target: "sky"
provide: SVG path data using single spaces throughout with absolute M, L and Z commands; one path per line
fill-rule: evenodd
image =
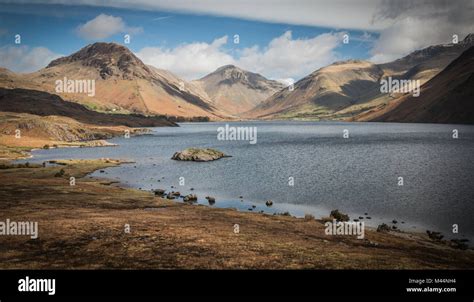
M 474 31 L 474 0 L 456 0 L 456 6 L 445 0 L 331 0 L 235 0 L 231 1 L 205 0 L 138 0 L 134 1 L 108 0 L 52 0 L 23 1 L 0 0 L 0 66 L 16 72 L 32 72 L 44 67 L 53 59 L 74 53 L 88 44 L 100 41 L 123 44 L 147 64 L 170 71 L 187 80 L 197 79 L 224 65 L 233 64 L 247 70 L 259 73 L 270 79 L 297 80 L 320 68 L 337 61 L 352 59 L 370 60 L 375 63 L 391 61 L 418 49 L 432 45 L 451 42 L 454 33 L 461 38 Z M 21 35 L 21 43 L 16 44 L 15 35 Z M 130 35 L 129 44 L 124 39 L 124 35 Z

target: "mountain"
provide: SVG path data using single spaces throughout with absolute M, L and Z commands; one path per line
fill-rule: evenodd
M 446 44 L 430 46 L 420 50 L 415 51 L 404 57 L 391 62 L 379 65 L 384 71 L 386 75 L 395 76 L 405 79 L 418 79 L 423 83 L 430 79 L 442 70 L 462 53 L 474 45 L 474 34 L 468 34 L 461 42 L 454 44 Z
M 409 95 L 401 97 L 388 106 L 381 107 L 359 116 L 354 120 L 363 121 L 406 122 L 443 123 L 455 123 L 474 124 L 474 46 L 472 46 L 451 63 L 442 71 L 422 86 L 420 96 L 416 97 Z
M 377 95 L 379 87 L 379 81 L 383 74 L 383 70 L 376 65 L 366 61 L 352 60 L 347 61 L 338 62 L 318 70 L 300 80 L 294 84 L 294 90 L 284 89 L 273 95 L 249 112 L 245 115 L 252 118 L 312 118 L 326 115 L 356 103 L 363 102 Z
M 380 92 L 380 80 L 389 76 L 396 79 L 413 80 L 419 80 L 421 85 L 435 76 L 449 64 L 463 53 L 468 48 L 474 45 L 474 34 L 470 34 L 457 44 L 448 44 L 431 46 L 424 49 L 415 51 L 404 57 L 389 63 L 377 64 L 363 61 L 353 60 L 338 62 L 318 70 L 295 83 L 293 91 L 283 90 L 270 97 L 255 108 L 244 114 L 247 117 L 253 118 L 274 119 L 323 119 L 327 120 L 350 119 L 363 113 L 379 108 L 388 106 L 391 102 L 399 98 L 402 94 L 388 94 Z
M 206 93 L 214 106 L 232 115 L 239 115 L 244 112 L 248 111 L 256 106 L 279 90 L 283 89 L 285 85 L 279 82 L 267 79 L 259 74 L 243 70 L 233 65 L 226 65 L 198 80 L 193 81 L 192 83 Z
M 83 48 L 72 55 L 54 60 L 45 68 L 33 73 L 22 75 L 0 70 L 0 87 L 34 89 L 56 94 L 67 100 L 83 104 L 98 111 L 130 113 L 161 114 L 186 117 L 204 116 L 214 119 L 221 119 L 226 116 L 211 104 L 209 100 L 192 91 L 195 87 L 168 72 L 163 72 L 145 64 L 124 46 L 113 43 L 94 43 Z M 95 80 L 95 95 L 91 96 L 84 93 L 68 93 L 57 91 L 56 80 Z

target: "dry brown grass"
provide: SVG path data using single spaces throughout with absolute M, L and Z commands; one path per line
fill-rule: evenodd
M 39 225 L 39 238 L 34 240 L 26 236 L 0 236 L 0 267 L 4 269 L 21 268 L 75 268 L 193 268 L 230 269 L 245 268 L 286 269 L 294 268 L 335 269 L 349 268 L 366 269 L 473 268 L 474 258 L 472 250 L 460 251 L 432 241 L 423 234 L 401 233 L 378 233 L 373 230 L 366 231 L 366 239 L 360 240 L 350 237 L 324 235 L 324 225 L 318 220 L 309 221 L 292 217 L 239 212 L 234 210 L 187 204 L 154 197 L 152 193 L 123 188 L 107 180 L 85 177 L 90 171 L 119 164 L 111 160 L 77 160 L 60 162 L 60 166 L 0 170 L 0 214 L 2 222 L 8 217 L 11 221 L 37 221 Z M 69 186 L 69 176 L 77 177 L 76 186 Z M 65 169 L 63 177 L 53 177 L 61 169 Z M 131 233 L 124 232 L 124 224 L 130 224 Z M 234 224 L 239 224 L 240 233 L 234 233 Z

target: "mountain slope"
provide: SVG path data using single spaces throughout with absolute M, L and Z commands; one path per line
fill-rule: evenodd
M 400 59 L 388 63 L 376 65 L 368 62 L 353 60 L 335 63 L 327 67 L 322 68 L 295 83 L 294 91 L 283 90 L 272 96 L 244 115 L 251 118 L 278 119 L 346 119 L 382 106 L 387 106 L 401 95 L 397 94 L 385 94 L 380 91 L 380 79 L 390 76 L 395 79 L 412 80 L 419 80 L 421 85 L 436 75 L 468 48 L 474 45 L 474 34 L 469 34 L 464 40 L 457 44 L 435 45 L 414 52 Z
M 414 97 L 410 95 L 401 97 L 390 105 L 360 116 L 355 119 L 361 121 L 405 122 L 448 123 L 457 123 L 474 124 L 474 46 L 464 52 L 441 72 L 421 87 L 421 93 L 419 97 Z
M 371 98 L 378 93 L 379 81 L 384 72 L 376 65 L 366 61 L 350 60 L 343 62 L 338 62 L 318 70 L 300 80 L 294 84 L 294 90 L 284 89 L 275 94 L 252 110 L 245 115 L 254 118 L 309 118 L 331 113 L 356 103 L 362 102 Z
M 115 126 L 122 125 L 132 127 L 176 126 L 177 125 L 163 116 L 145 116 L 134 114 L 110 114 L 98 112 L 90 110 L 79 104 L 71 102 L 65 101 L 60 97 L 56 95 L 41 91 L 24 89 L 8 89 L 0 88 L 0 111 L 7 112 L 25 113 L 43 116 L 62 116 L 72 118 L 80 122 L 97 125 L 110 126 Z
M 456 44 L 446 44 L 430 46 L 426 48 L 419 50 L 413 52 L 404 57 L 391 62 L 379 65 L 384 71 L 386 75 L 397 76 L 404 79 L 418 79 L 423 83 L 427 81 L 443 69 L 466 50 L 474 45 L 474 34 L 468 34 L 463 40 Z
M 168 72 L 165 73 L 146 65 L 125 47 L 114 43 L 94 43 L 83 48 L 72 55 L 54 60 L 45 68 L 33 73 L 24 75 L 13 75 L 0 72 L 0 87 L 33 89 L 58 94 L 65 99 L 83 104 L 95 110 L 129 113 L 163 114 L 187 117 L 206 116 L 212 119 L 220 119 L 225 115 L 214 107 L 209 101 L 196 94 L 192 90 L 192 86 Z M 65 79 L 72 80 L 95 80 L 95 96 L 89 96 L 84 93 L 65 93 L 56 91 L 56 81 Z
M 283 84 L 273 80 L 269 80 L 259 74 L 246 71 L 232 65 L 227 65 L 217 69 L 217 70 L 202 78 L 191 83 L 195 85 L 207 94 L 212 101 L 213 105 L 230 114 L 238 115 L 253 108 L 272 95 L 276 92 L 284 88 Z

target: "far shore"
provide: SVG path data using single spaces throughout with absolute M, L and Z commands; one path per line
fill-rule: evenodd
M 151 192 L 127 188 L 114 181 L 89 176 L 93 171 L 122 164 L 119 160 L 107 159 L 93 160 L 62 160 L 56 165 L 4 166 L 0 171 L 2 202 L 0 206 L 3 220 L 18 221 L 37 221 L 39 226 L 39 236 L 36 240 L 25 236 L 0 236 L 0 240 L 3 251 L 0 255 L 0 268 L 5 269 L 52 269 L 56 268 L 75 269 L 114 268 L 235 269 L 244 268 L 267 269 L 472 269 L 474 264 L 474 251 L 457 249 L 442 241 L 435 240 L 422 233 L 395 231 L 380 232 L 367 227 L 364 239 L 358 239 L 353 236 L 325 235 L 324 220 L 312 217 L 298 218 L 292 216 L 245 212 L 173 201 L 156 196 Z M 75 185 L 70 185 L 70 176 L 75 177 Z

